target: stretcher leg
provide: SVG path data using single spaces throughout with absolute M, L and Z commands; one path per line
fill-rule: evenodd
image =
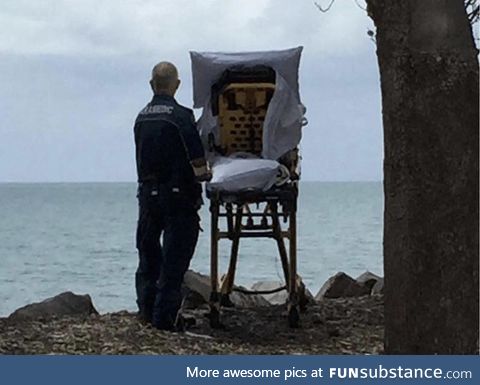
M 290 226 L 289 252 L 290 256 L 289 265 L 289 282 L 288 286 L 289 290 L 288 307 L 288 318 L 289 326 L 296 329 L 299 325 L 299 312 L 297 286 L 296 279 L 297 281 L 297 274 L 296 235 L 296 209 L 297 208 L 293 207 L 290 212 L 289 224 Z
M 218 234 L 219 202 L 213 199 L 210 206 L 211 216 L 211 256 L 210 273 L 211 281 L 210 310 L 210 326 L 213 328 L 217 328 L 221 327 L 220 318 L 220 297 L 218 291 L 218 241 L 219 239 Z
M 222 284 L 221 293 L 222 295 L 221 300 L 221 304 L 227 306 L 233 306 L 229 298 L 229 296 L 233 289 L 237 261 L 239 248 L 240 236 L 242 228 L 243 206 L 239 205 L 237 207 L 235 218 L 233 234 L 231 249 L 231 255 L 227 274 Z
M 278 248 L 284 274 L 285 282 L 288 288 L 289 280 L 289 267 L 287 251 L 285 245 L 281 231 L 281 227 L 280 222 L 278 216 L 278 204 L 275 202 L 270 204 L 271 211 L 273 232 L 274 232 Z

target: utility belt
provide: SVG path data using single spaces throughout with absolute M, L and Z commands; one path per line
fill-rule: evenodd
M 202 194 L 202 189 L 201 185 L 197 183 L 193 183 L 190 185 L 183 183 L 177 183 L 170 181 L 169 182 L 159 181 L 158 178 L 150 177 L 143 178 L 138 184 L 137 197 L 154 197 L 156 196 L 175 200 L 179 199 L 189 201 L 196 209 L 200 208 L 203 203 Z

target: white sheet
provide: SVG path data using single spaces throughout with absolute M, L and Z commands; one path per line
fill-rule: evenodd
M 229 157 L 217 157 L 212 160 L 212 180 L 207 184 L 207 188 L 212 191 L 220 190 L 222 191 L 233 192 L 249 190 L 259 190 L 266 191 L 272 187 L 275 183 L 279 174 L 280 165 L 277 161 L 257 158 L 244 159 Z
M 304 122 L 305 107 L 302 105 L 299 94 L 298 77 L 298 70 L 302 47 L 278 51 L 227 53 L 190 52 L 192 63 L 194 108 L 203 108 L 202 115 L 198 123 L 198 127 L 206 148 L 208 134 L 213 133 L 218 140 L 218 131 L 217 118 L 212 116 L 210 102 L 211 87 L 226 69 L 234 65 L 264 65 L 272 67 L 276 73 L 276 88 L 265 117 L 263 136 L 263 143 L 262 158 L 276 160 L 288 151 L 297 147 L 301 138 L 301 129 Z

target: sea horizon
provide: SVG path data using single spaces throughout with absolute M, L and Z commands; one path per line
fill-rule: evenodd
M 136 182 L 0 182 L 0 233 L 2 237 L 0 244 L 0 316 L 4 316 L 27 303 L 36 302 L 65 291 L 90 294 L 99 311 L 135 310 L 134 275 L 138 258 L 135 246 L 135 232 L 138 210 L 136 195 Z M 298 202 L 298 271 L 307 287 L 314 295 L 328 278 L 342 270 L 354 278 L 367 270 L 383 276 L 382 247 L 383 219 L 383 187 L 380 181 L 333 182 L 317 181 L 301 181 Z M 259 281 L 282 281 L 281 265 L 275 243 L 268 239 L 241 239 L 236 284 L 248 287 Z M 202 231 L 190 269 L 209 275 L 210 227 L 209 202 L 205 198 L 205 203 L 200 211 Z M 223 240 L 220 244 L 220 272 L 226 272 L 230 244 Z
M 103 180 L 95 181 L 89 180 L 91 181 L 0 181 L 0 184 L 105 184 L 118 183 L 122 184 L 133 183 L 139 183 L 136 181 L 108 181 Z M 383 180 L 306 180 L 302 179 L 299 183 L 311 183 L 313 182 L 324 183 L 383 183 Z

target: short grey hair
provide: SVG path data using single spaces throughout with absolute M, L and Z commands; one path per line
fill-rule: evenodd
M 178 72 L 176 66 L 169 62 L 165 61 L 159 63 L 153 67 L 152 72 L 152 80 L 151 78 L 152 85 L 155 91 L 167 90 L 174 86 L 176 81 L 178 80 Z

